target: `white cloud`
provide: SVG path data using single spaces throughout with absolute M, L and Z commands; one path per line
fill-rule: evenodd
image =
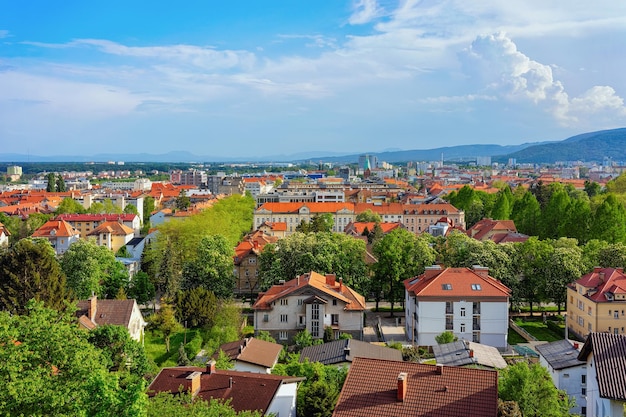
M 9 37 L 9 32 L 8 30 L 4 30 L 0 29 L 0 39 Z
M 355 25 L 365 24 L 370 22 L 380 17 L 383 13 L 383 9 L 379 7 L 379 6 L 376 0 L 359 0 L 354 3 L 353 9 L 353 13 L 348 20 L 350 24 Z

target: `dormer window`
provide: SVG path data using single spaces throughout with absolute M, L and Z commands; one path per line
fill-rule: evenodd
M 452 285 L 448 283 L 444 283 L 446 284 L 442 284 L 442 290 L 452 290 Z
M 608 301 L 613 301 L 613 294 L 611 293 L 606 293 L 605 295 Z
M 471 284 L 471 289 L 475 291 L 480 291 L 482 289 L 480 284 Z

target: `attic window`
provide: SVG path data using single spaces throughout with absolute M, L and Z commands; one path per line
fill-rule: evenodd
M 471 284 L 471 289 L 475 291 L 480 291 L 482 289 L 480 284 Z
M 448 283 L 444 284 L 442 284 L 442 290 L 452 290 L 452 285 Z

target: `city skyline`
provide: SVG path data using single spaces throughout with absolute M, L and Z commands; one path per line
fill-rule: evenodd
M 461 1 L 377 1 L 371 0 L 300 3 L 281 1 L 207 2 L 172 4 L 158 1 L 87 3 L 71 0 L 58 5 L 40 1 L 4 4 L 0 22 L 0 152 L 49 156 L 67 154 L 187 152 L 218 157 L 250 157 L 320 151 L 339 154 L 434 148 L 467 144 L 517 145 L 522 143 L 564 139 L 580 133 L 626 126 L 626 81 L 622 76 L 626 63 L 626 4 L 605 0 L 593 4 L 582 1 L 486 1 L 476 5 Z

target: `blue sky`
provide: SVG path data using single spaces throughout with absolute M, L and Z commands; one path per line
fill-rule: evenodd
M 356 153 L 400 149 L 425 149 L 463 144 L 510 144 L 563 139 L 579 133 L 626 126 L 626 2 L 611 0 L 508 0 L 343 1 L 339 0 L 305 1 L 116 1 L 32 1 L 0 2 L 0 153 L 93 155 L 99 153 L 161 153 L 182 150 L 209 157 L 253 157 L 316 151 L 324 153 Z

